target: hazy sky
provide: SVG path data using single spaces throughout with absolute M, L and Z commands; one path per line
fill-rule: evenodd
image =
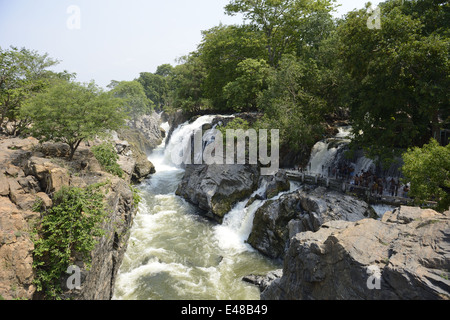
M 51 57 L 61 60 L 60 65 L 54 69 L 58 71 L 66 70 L 77 73 L 77 80 L 84 82 L 94 79 L 96 83 L 104 87 L 112 80 L 133 80 L 143 71 L 156 72 L 156 67 L 164 63 L 176 64 L 176 59 L 195 50 L 202 38 L 201 32 L 222 23 L 226 24 L 241 23 L 240 17 L 230 17 L 224 14 L 224 7 L 230 0 L 167 0 L 163 1 L 149 0 L 0 0 L 0 46 L 5 49 L 12 45 L 49 53 Z M 339 16 L 355 8 L 362 8 L 368 0 L 336 0 L 341 6 L 335 15 Z M 67 11 L 72 6 L 79 8 L 79 15 L 74 11 Z M 373 5 L 379 4 L 380 0 L 372 0 Z

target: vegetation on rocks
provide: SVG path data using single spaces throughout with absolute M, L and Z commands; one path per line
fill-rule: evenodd
M 105 171 L 119 177 L 123 177 L 124 172 L 123 171 L 117 162 L 119 157 L 113 144 L 108 142 L 105 142 L 97 146 L 92 147 L 91 150 L 98 161 Z
M 104 235 L 101 225 L 107 216 L 104 205 L 104 196 L 100 189 L 104 184 L 96 184 L 85 188 L 64 188 L 54 195 L 52 208 L 41 211 L 42 219 L 40 225 L 36 231 L 33 267 L 36 271 L 36 277 L 34 281 L 38 292 L 42 291 L 48 299 L 58 299 L 61 292 L 60 277 L 73 262 L 75 254 L 81 257 L 85 265 L 89 268 L 91 261 L 91 253 L 97 242 L 97 237 Z

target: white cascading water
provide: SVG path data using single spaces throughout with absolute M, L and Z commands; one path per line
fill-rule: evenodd
M 322 140 L 315 144 L 313 148 L 308 166 L 308 173 L 320 175 L 327 177 L 330 169 L 327 169 L 335 166 L 339 159 L 337 157 L 342 155 L 341 151 L 350 143 L 352 134 L 352 128 L 348 126 L 338 128 L 338 132 L 334 138 Z M 365 157 L 360 157 L 354 165 L 355 174 L 360 174 L 365 171 L 375 170 L 375 164 L 372 160 Z
M 339 160 L 338 156 L 341 156 L 340 152 L 349 144 L 352 136 L 352 127 L 348 126 L 338 128 L 338 132 L 334 138 L 320 141 L 313 147 L 308 167 L 309 173 L 321 175 L 328 178 L 329 168 L 335 167 Z M 357 159 L 356 163 L 352 164 L 354 169 L 355 175 L 360 175 L 364 172 L 368 172 L 370 171 L 375 172 L 376 166 L 373 160 L 363 156 Z M 377 213 L 380 218 L 388 211 L 393 211 L 395 207 L 388 205 L 379 204 L 377 205 L 372 205 L 372 207 Z
M 206 124 L 210 124 L 216 116 L 209 115 L 200 117 L 192 123 L 186 123 L 181 126 L 174 131 L 168 144 L 164 152 L 165 153 L 164 158 L 165 162 L 168 163 L 173 164 L 172 155 L 176 153 L 180 154 L 183 150 L 182 146 L 186 146 L 191 143 L 191 137 L 198 131 L 202 130 L 202 126 Z M 202 154 L 195 154 L 194 156 L 196 159 L 202 157 Z
M 259 299 L 259 289 L 242 281 L 242 277 L 249 274 L 264 274 L 280 267 L 256 252 L 245 242 L 250 234 L 255 212 L 265 202 L 258 200 L 245 209 L 246 200 L 238 203 L 225 218 L 223 225 L 217 225 L 200 216 L 196 208 L 174 194 L 184 174 L 184 170 L 171 163 L 171 152 L 179 152 L 184 143 L 190 143 L 190 137 L 196 130 L 200 130 L 203 125 L 212 121 L 215 116 L 203 116 L 191 124 L 185 123 L 174 131 L 166 148 L 164 142 L 155 150 L 149 158 L 155 166 L 157 171 L 150 179 L 139 187 L 142 192 L 143 199 L 133 225 L 127 251 L 116 282 L 114 299 L 129 300 L 252 300 Z M 264 186 L 254 194 L 264 192 Z M 168 123 L 162 126 L 168 132 Z

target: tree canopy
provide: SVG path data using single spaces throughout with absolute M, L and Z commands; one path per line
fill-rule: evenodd
M 367 29 L 367 22 L 369 16 L 367 10 L 351 11 L 338 28 L 340 58 L 343 66 L 349 75 L 349 87 L 351 99 L 348 103 L 357 145 L 366 149 L 372 157 L 380 155 L 386 158 L 390 158 L 411 146 L 421 146 L 433 137 L 440 141 L 440 131 L 442 120 L 448 116 L 449 105 L 450 69 L 449 59 L 450 39 L 444 26 L 437 22 L 430 23 L 428 19 L 436 12 L 446 11 L 448 16 L 449 8 L 448 1 L 430 1 L 424 6 L 425 1 L 389 1 L 381 5 L 381 29 Z
M 368 22 L 371 18 L 369 7 L 351 11 L 341 18 L 334 20 L 331 14 L 335 3 L 331 0 L 230 0 L 224 11 L 230 15 L 242 15 L 245 23 L 238 25 L 219 25 L 202 32 L 202 39 L 196 50 L 177 61 L 178 65 L 162 64 L 153 72 L 141 72 L 135 81 L 112 81 L 110 97 L 106 98 L 105 93 L 96 92 L 94 100 L 104 96 L 106 104 L 121 102 L 120 112 L 128 112 L 133 118 L 154 109 L 169 111 L 179 108 L 192 115 L 206 112 L 217 113 L 256 112 L 260 114 L 259 121 L 252 123 L 255 127 L 280 129 L 282 148 L 307 155 L 315 142 L 337 121 L 348 121 L 353 127 L 353 148 L 364 149 L 366 156 L 386 162 L 399 157 L 409 148 L 425 146 L 432 137 L 440 144 L 442 129 L 450 130 L 449 68 L 450 36 L 448 24 L 450 17 L 450 4 L 448 0 L 388 0 L 380 4 L 381 28 L 370 28 Z M 13 49 L 1 51 L 0 96 L 0 109 L 3 119 L 17 119 L 27 125 L 30 119 L 46 121 L 31 110 L 33 103 L 44 111 L 49 107 L 43 101 L 64 100 L 63 94 L 52 88 L 54 79 L 64 79 L 68 90 L 73 76 L 67 73 L 55 74 L 47 70 L 58 61 L 32 51 Z M 75 98 L 68 94 L 65 104 L 72 104 Z
M 0 46 L 0 132 L 5 121 L 14 122 L 18 120 L 19 110 L 26 100 L 47 88 L 51 80 L 55 78 L 61 78 L 69 79 L 74 76 L 65 72 L 58 74 L 48 70 L 51 67 L 56 65 L 60 62 L 52 58 L 47 54 L 41 54 L 36 51 L 23 48 L 12 47 L 9 49 L 2 49 Z M 17 130 L 21 125 L 20 123 L 13 127 Z
M 114 97 L 110 92 L 105 92 L 92 82 L 88 84 L 82 84 L 70 81 L 58 81 L 45 91 L 28 100 L 21 110 L 21 116 L 31 120 L 32 124 L 29 130 L 31 134 L 42 142 L 49 141 L 62 142 L 68 144 L 70 148 L 70 152 L 69 159 L 72 160 L 75 153 L 81 142 L 105 134 L 107 130 L 116 130 L 123 124 L 126 117 L 126 111 L 123 107 L 123 101 L 119 98 Z
M 227 14 L 231 15 L 242 14 L 245 20 L 259 29 L 265 36 L 266 55 L 268 63 L 272 66 L 276 66 L 284 53 L 292 53 L 297 51 L 302 42 L 305 44 L 312 45 L 316 36 L 322 32 L 322 26 L 319 28 L 312 28 L 317 17 L 330 17 L 329 14 L 333 7 L 330 0 L 317 1 L 311 0 L 292 0 L 288 1 L 282 0 L 232 0 L 225 8 Z M 312 36 L 315 31 L 316 35 Z
M 115 97 L 122 99 L 124 106 L 125 111 L 132 119 L 136 120 L 141 116 L 150 112 L 153 111 L 153 101 L 147 98 L 144 88 L 138 81 L 123 81 L 116 84 L 111 92 Z

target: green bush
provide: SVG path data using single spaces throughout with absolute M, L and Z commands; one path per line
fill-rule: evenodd
M 135 187 L 130 185 L 130 188 L 132 192 L 133 196 L 133 204 L 136 208 L 141 203 L 142 199 L 142 197 L 140 193 L 140 190 L 136 188 Z
M 74 261 L 74 256 L 81 257 L 86 267 L 90 269 L 91 259 L 91 253 L 97 242 L 97 238 L 105 234 L 100 225 L 105 221 L 106 215 L 104 207 L 104 196 L 99 188 L 105 184 L 96 184 L 83 189 L 79 188 L 64 188 L 55 194 L 53 207 L 42 214 L 43 215 L 40 226 L 35 230 L 34 245 L 35 245 L 33 266 L 36 272 L 36 276 L 34 282 L 39 292 L 43 292 L 48 299 L 58 299 L 61 292 L 60 277 Z
M 123 177 L 124 172 L 123 171 L 118 164 L 117 161 L 119 157 L 112 143 L 105 142 L 91 149 L 95 157 L 99 162 L 103 169 L 110 173 L 119 177 Z
M 416 147 L 408 149 L 403 155 L 404 164 L 402 168 L 403 175 L 405 176 L 404 183 L 411 182 L 411 188 L 408 196 L 415 198 L 416 204 L 420 205 L 423 201 L 433 201 L 437 202 L 436 210 L 443 212 L 449 209 L 450 205 L 450 144 L 443 148 L 436 140 L 431 139 L 429 144 L 426 144 L 421 148 Z

